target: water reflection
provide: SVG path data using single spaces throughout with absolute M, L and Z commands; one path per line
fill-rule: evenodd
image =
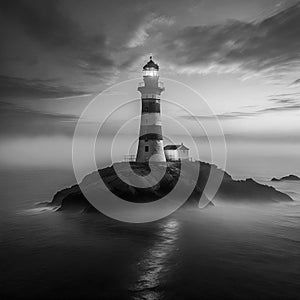
M 169 219 L 160 224 L 160 227 L 157 233 L 158 235 L 157 239 L 154 244 L 145 254 L 137 264 L 137 271 L 138 277 L 129 290 L 133 293 L 133 299 L 145 299 L 150 300 L 161 299 L 163 287 L 162 287 L 166 281 L 167 276 L 170 270 L 172 257 L 177 249 L 177 242 L 179 235 L 179 231 L 180 225 L 178 221 L 174 219 Z

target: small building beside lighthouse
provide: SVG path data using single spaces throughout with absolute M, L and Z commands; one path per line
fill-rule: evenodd
M 187 147 L 182 143 L 179 145 L 166 145 L 164 148 L 165 156 L 167 161 L 177 161 L 190 160 L 189 153 L 189 148 Z
M 159 66 L 151 58 L 143 68 L 143 81 L 139 85 L 138 90 L 141 94 L 142 105 L 141 114 L 140 129 L 138 147 L 136 158 L 136 162 L 146 163 L 150 160 L 156 162 L 166 162 L 166 159 L 163 146 L 162 124 L 161 119 L 161 110 L 160 103 L 161 93 L 165 90 L 162 82 L 159 81 Z

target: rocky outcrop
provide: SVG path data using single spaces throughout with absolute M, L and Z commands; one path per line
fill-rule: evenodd
M 285 176 L 281 178 L 275 178 L 275 177 L 270 180 L 272 181 L 300 181 L 300 178 L 298 176 L 294 175 L 288 175 L 286 176 Z
M 113 193 L 124 200 L 136 203 L 144 203 L 157 200 L 166 195 L 173 189 L 178 181 L 179 175 L 183 182 L 183 189 L 192 186 L 193 190 L 183 207 L 198 207 L 198 203 L 203 191 L 211 171 L 213 171 L 214 175 L 224 177 L 216 195 L 217 199 L 225 202 L 246 203 L 268 203 L 284 201 L 293 201 L 289 196 L 276 190 L 272 187 L 260 184 L 251 179 L 243 181 L 233 180 L 229 174 L 219 169 L 214 165 L 201 162 L 186 162 L 188 168 L 182 168 L 180 163 L 168 163 L 166 172 L 160 181 L 152 187 L 146 188 L 138 188 L 127 184 L 118 177 L 113 166 L 108 167 L 92 173 L 86 176 L 80 185 L 81 188 L 88 189 L 92 189 L 99 184 L 99 174 L 108 189 Z M 90 203 L 86 199 L 78 185 L 73 185 L 72 187 L 64 189 L 56 193 L 52 201 L 49 205 L 59 206 L 61 211 L 77 211 L 92 212 L 96 211 Z M 137 163 L 133 163 L 129 166 L 125 163 L 118 163 L 118 167 L 124 177 L 129 178 L 132 170 L 137 174 L 149 181 L 149 177 L 145 176 L 149 174 L 150 170 L 146 164 Z M 194 172 L 198 172 L 195 177 L 190 175 Z M 159 164 L 154 168 L 161 168 Z M 200 172 L 197 171 L 200 165 Z M 212 206 L 212 202 L 207 201 Z

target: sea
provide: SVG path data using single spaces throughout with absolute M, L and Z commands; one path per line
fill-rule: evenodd
M 300 299 L 300 181 L 272 182 L 263 182 L 289 194 L 295 201 L 287 203 L 252 205 L 237 205 L 221 204 L 201 210 L 180 210 L 161 220 L 143 224 L 133 224 L 120 222 L 99 214 L 89 214 L 60 212 L 35 204 L 51 200 L 56 191 L 76 183 L 72 170 L 58 169 L 39 169 L 13 170 L 0 171 L 0 188 L 1 192 L 0 213 L 0 299 L 197 299 Z

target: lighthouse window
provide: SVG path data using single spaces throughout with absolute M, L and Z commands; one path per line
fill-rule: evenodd
M 149 152 L 149 146 L 145 146 L 145 152 Z

